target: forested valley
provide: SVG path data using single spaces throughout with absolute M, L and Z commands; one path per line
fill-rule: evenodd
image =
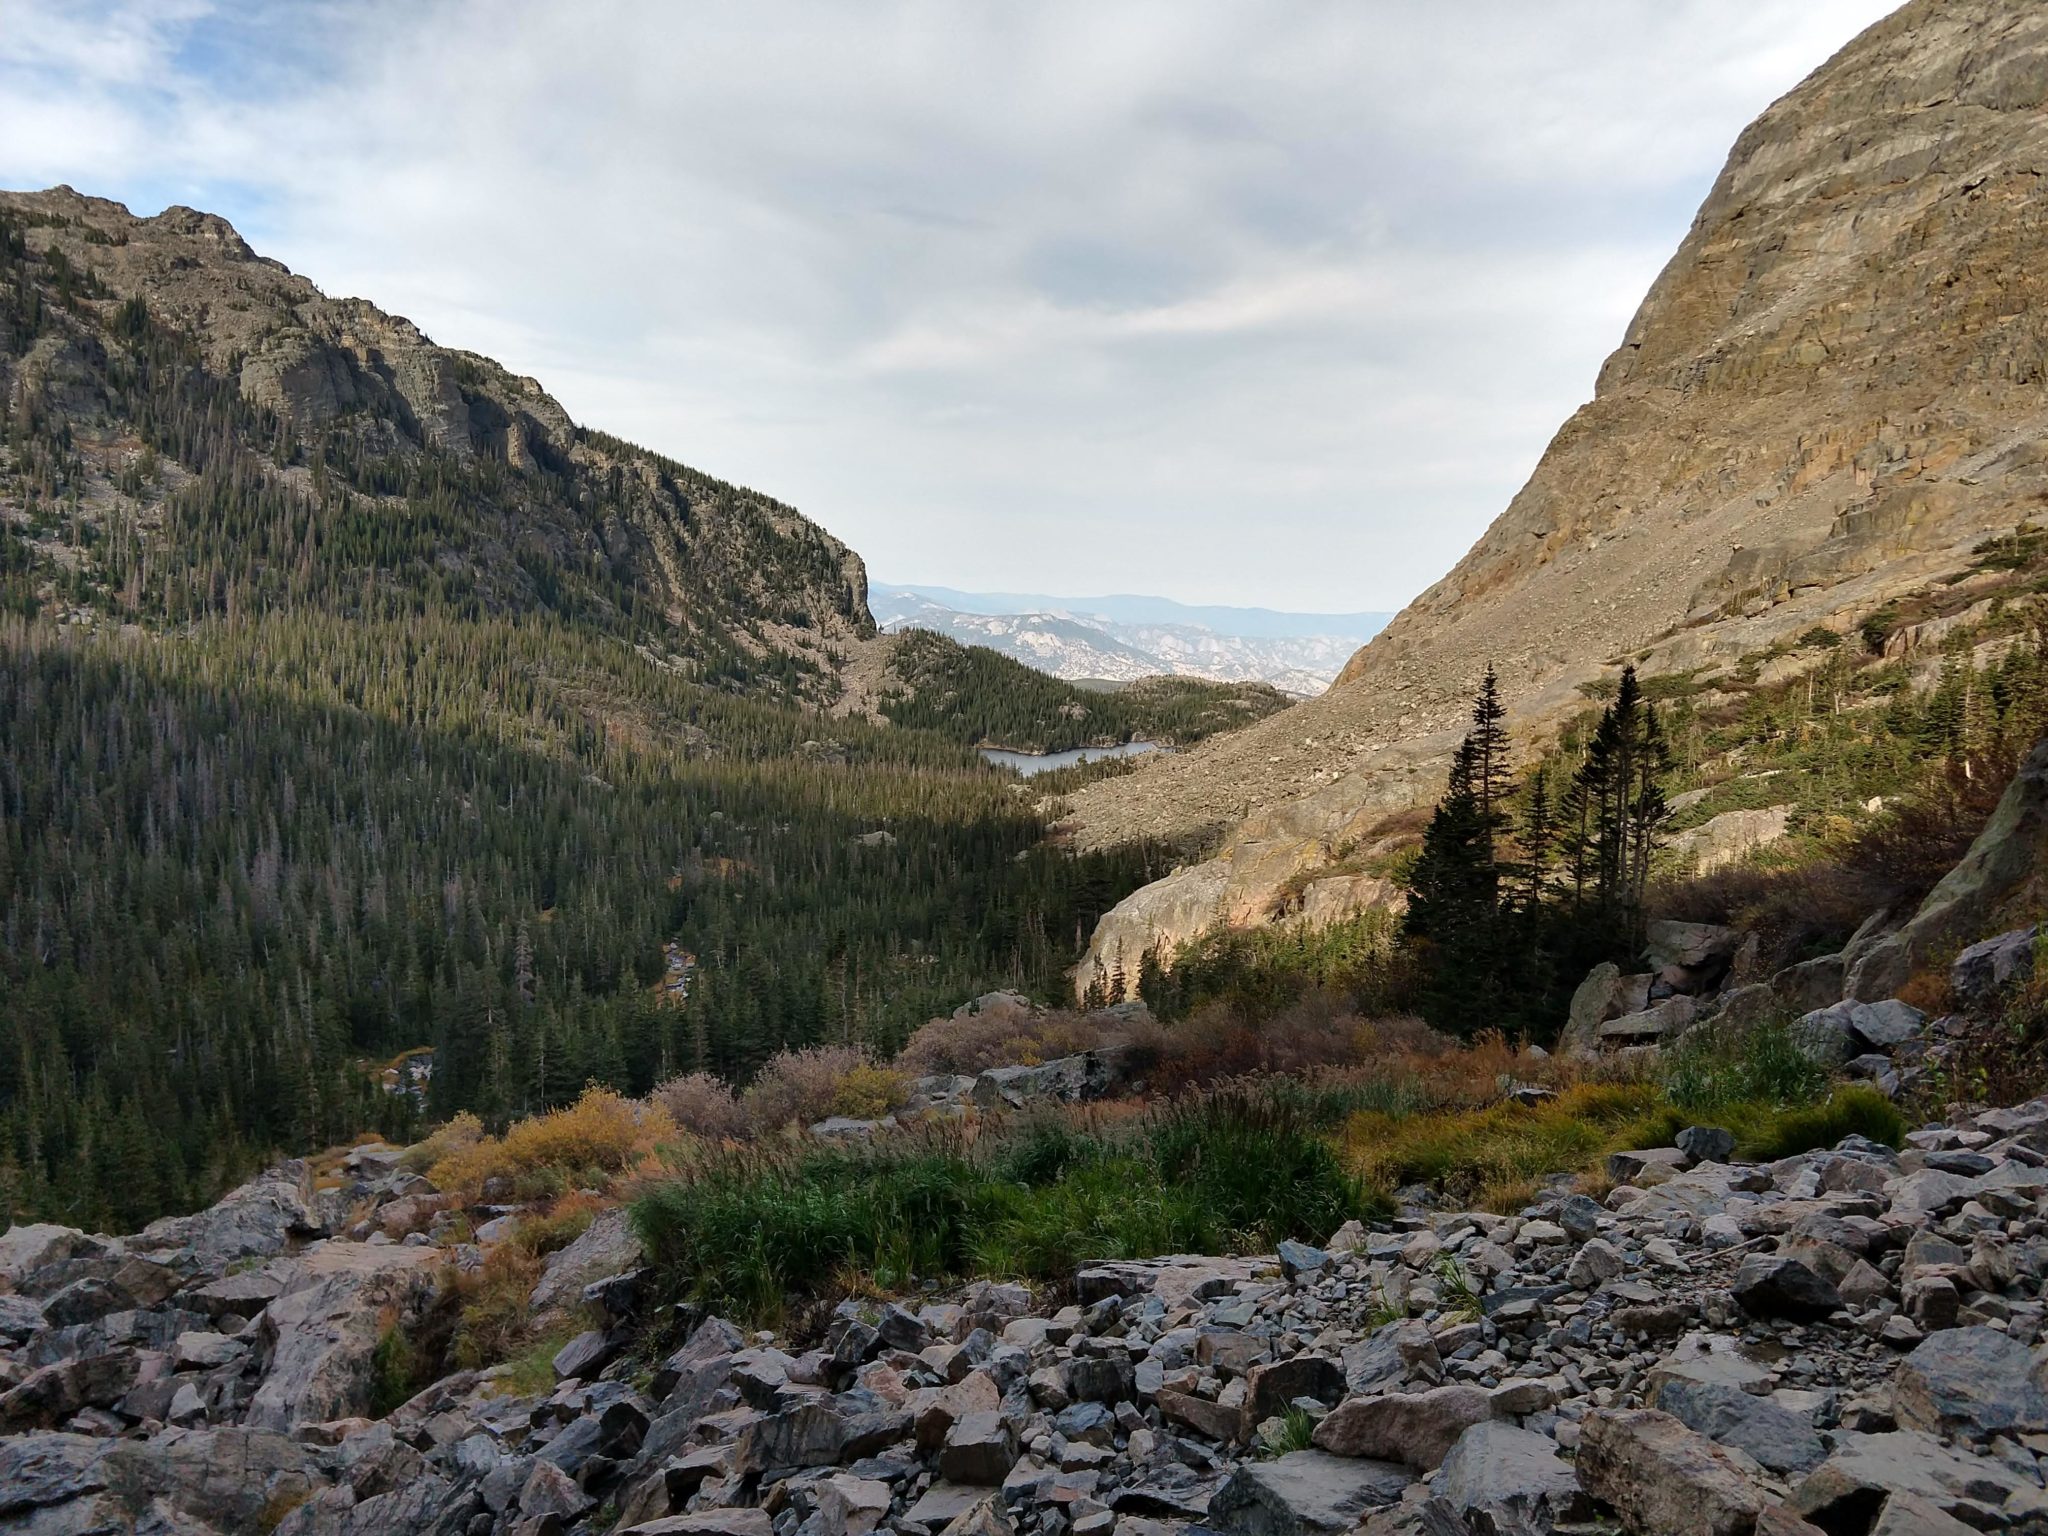
M 887 724 L 824 714 L 833 648 L 872 627 L 836 546 L 785 508 L 591 432 L 564 450 L 533 430 L 522 466 L 438 444 L 395 402 L 365 405 L 313 433 L 252 402 L 191 335 L 64 252 L 117 239 L 94 225 L 0 214 L 0 379 L 14 385 L 0 474 L 0 1213 L 119 1230 L 205 1201 L 263 1157 L 469 1108 L 495 1124 L 571 1099 L 592 1079 L 640 1093 L 669 1073 L 705 1068 L 739 1081 L 776 1049 L 830 1040 L 894 1048 L 922 1021 L 994 986 L 1051 996 L 1099 913 L 1161 868 L 1146 849 L 1076 858 L 1044 842 L 1044 818 L 941 717 Z M 379 1085 L 385 1063 L 424 1046 L 436 1054 L 427 1101 Z M 469 364 L 474 419 L 490 414 L 489 378 Z

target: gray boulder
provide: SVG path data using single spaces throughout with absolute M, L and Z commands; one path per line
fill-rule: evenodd
M 1569 1006 L 1568 1021 L 1560 1035 L 1557 1046 L 1559 1053 L 1568 1056 L 1590 1057 L 1598 1054 L 1600 1026 L 1611 1016 L 1621 977 L 1618 967 L 1613 962 L 1602 962 L 1593 968 L 1575 991 Z
M 1550 1531 L 1557 1521 L 1583 1519 L 1591 1510 L 1572 1467 L 1559 1456 L 1555 1443 L 1547 1436 L 1503 1422 L 1487 1421 L 1470 1426 L 1446 1454 L 1431 1490 L 1431 1503 L 1462 1524 L 1451 1529 L 1494 1532 L 1501 1536 Z
M 1957 1002 L 1967 1010 L 1984 1010 L 1992 1007 L 2007 990 L 2032 976 L 2034 965 L 2034 951 L 2039 931 L 2038 926 L 2010 931 L 1972 945 L 1960 952 L 1951 966 L 1951 990 Z
M 1887 1052 L 1922 1036 L 1926 1020 L 1924 1013 L 1899 999 L 1891 998 L 1872 1003 L 1854 1003 L 1850 1009 L 1849 1025 L 1852 1035 L 1869 1050 Z
M 2039 1433 L 2048 1430 L 2048 1398 L 2034 1379 L 2031 1351 L 2006 1334 L 1987 1327 L 1948 1328 L 1931 1334 L 1903 1360 L 1893 1384 L 1894 1409 L 1900 1428 L 1980 1437 L 1998 1433 Z
M 1002 1482 L 1018 1459 L 1017 1435 L 999 1412 L 984 1411 L 968 1414 L 950 1426 L 938 1458 L 939 1475 L 952 1482 L 980 1486 L 995 1486 Z
M 293 1508 L 324 1485 L 324 1478 L 310 1452 L 282 1437 L 235 1428 L 205 1430 L 170 1429 L 147 1440 L 111 1440 L 71 1434 L 30 1435 L 0 1440 L 0 1529 L 35 1536 L 147 1530 L 184 1533 L 267 1528 L 281 1510 Z
M 1848 1002 L 1839 1002 L 1807 1013 L 1793 1023 L 1790 1031 L 1793 1042 L 1818 1064 L 1837 1069 L 1862 1052 L 1863 1046 L 1852 1030 L 1851 1017 L 1855 1004 Z
M 298 1262 L 282 1294 L 269 1304 L 254 1326 L 254 1337 L 268 1367 L 249 1407 L 246 1422 L 253 1428 L 276 1431 L 361 1414 L 368 1406 L 373 1379 L 372 1361 L 379 1343 L 392 1322 L 426 1301 L 433 1291 L 432 1247 L 327 1242 L 308 1251 Z
M 154 1221 L 128 1243 L 131 1248 L 184 1262 L 203 1275 L 220 1276 L 239 1260 L 279 1256 L 325 1233 L 325 1226 L 315 1209 L 311 1169 L 303 1160 L 292 1160 L 268 1169 L 201 1212 Z
M 1795 1412 L 1768 1396 L 1759 1396 L 1733 1384 L 1694 1380 L 1672 1374 L 1659 1380 L 1651 1396 L 1651 1405 L 1722 1446 L 1742 1451 L 1770 1471 L 1782 1474 L 1804 1472 L 1824 1459 L 1827 1450 L 1809 1415 Z
M 1383 1461 L 1351 1459 L 1309 1449 L 1268 1461 L 1241 1463 L 1211 1499 L 1205 1526 L 1225 1536 L 1333 1536 L 1357 1526 L 1369 1511 L 1396 1503 L 1415 1478 L 1405 1467 Z
M 1964 1454 L 1924 1432 L 1903 1430 L 1877 1434 L 1838 1433 L 1835 1452 L 1796 1486 L 1786 1507 L 1825 1530 L 1862 1529 L 1887 1496 L 1906 1493 L 1948 1508 L 1965 1499 L 1982 1508 L 2012 1512 L 2025 1509 L 2038 1519 L 2048 1517 L 2038 1485 L 1994 1458 Z
M 536 1320 L 564 1313 L 579 1304 L 584 1287 L 599 1279 L 639 1268 L 645 1261 L 644 1249 L 630 1225 L 628 1209 L 621 1207 L 601 1212 L 579 1237 L 550 1257 L 529 1298 L 529 1307 Z
M 1735 1147 L 1735 1139 L 1732 1133 L 1720 1127 L 1690 1126 L 1677 1133 L 1674 1144 L 1696 1163 L 1728 1163 L 1732 1157 Z
M 1784 1255 L 1754 1255 L 1744 1261 L 1729 1289 L 1740 1306 L 1753 1316 L 1811 1321 L 1823 1319 L 1842 1306 L 1842 1299 L 1836 1286 L 1799 1260 Z

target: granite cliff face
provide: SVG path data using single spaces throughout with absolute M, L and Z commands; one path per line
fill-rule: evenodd
M 252 418 L 223 426 L 242 449 L 267 456 L 276 482 L 303 491 L 339 478 L 397 519 L 411 488 L 464 500 L 486 523 L 482 538 L 448 542 L 437 558 L 473 582 L 484 605 L 509 610 L 549 604 L 564 582 L 601 606 L 619 607 L 625 592 L 670 628 L 649 638 L 655 649 L 700 662 L 709 654 L 782 661 L 763 670 L 797 677 L 793 690 L 819 703 L 837 699 L 845 649 L 874 634 L 860 557 L 788 506 L 576 424 L 535 379 L 516 376 L 489 358 L 436 345 L 414 325 L 363 300 L 330 298 L 277 262 L 257 255 L 224 219 L 182 207 L 139 218 L 117 203 L 63 189 L 0 195 L 0 209 L 34 253 L 58 253 L 77 278 L 70 306 L 45 309 L 45 325 L 15 346 L 0 335 L 0 402 L 39 421 L 62 423 L 78 445 L 85 518 L 134 512 L 113 486 L 136 450 L 135 423 L 123 418 L 122 372 L 140 366 L 146 346 L 116 325 L 121 305 L 137 299 L 195 377 L 231 380 Z M 374 463 L 373 478 L 348 471 Z
M 1820 624 L 1847 633 L 1881 607 L 1962 569 L 1983 537 L 2039 515 L 2048 498 L 2048 328 L 2042 307 L 2048 259 L 2048 10 L 2021 0 L 1916 0 L 1858 38 L 1744 131 L 1690 230 L 1600 373 L 1595 398 L 1563 425 L 1525 487 L 1461 562 L 1354 657 L 1329 693 L 1244 731 L 1079 794 L 1074 831 L 1087 845 L 1160 835 L 1218 849 L 1215 856 L 1135 895 L 1101 924 L 1079 985 L 1212 924 L 1266 921 L 1285 882 L 1372 838 L 1385 815 L 1435 796 L 1473 684 L 1489 660 L 1498 667 L 1518 732 L 1538 736 L 1584 704 L 1578 688 L 1634 658 L 1646 674 L 1712 671 Z

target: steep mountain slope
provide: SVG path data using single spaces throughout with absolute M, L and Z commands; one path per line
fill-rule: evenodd
M 489 359 L 436 346 L 412 325 L 361 300 L 329 298 L 276 262 L 257 256 L 224 220 L 181 207 L 140 219 L 118 204 L 62 189 L 0 195 L 25 255 L 48 269 L 53 289 L 0 349 L 0 386 L 25 440 L 38 424 L 61 426 L 70 445 L 41 475 L 41 520 L 32 493 L 13 519 L 90 579 L 104 564 L 60 527 L 81 523 L 108 534 L 107 548 L 132 551 L 123 605 L 136 610 L 166 599 L 202 613 L 271 600 L 298 578 L 332 588 L 360 575 L 365 608 L 429 586 L 466 588 L 483 611 L 549 610 L 609 629 L 697 676 L 739 690 L 831 702 L 844 646 L 873 632 L 859 557 L 787 506 L 575 424 L 534 379 L 516 377 Z M 301 522 L 264 515 L 254 538 L 216 539 L 221 530 L 177 527 L 176 495 L 190 478 L 226 468 L 220 445 L 231 439 L 244 475 L 261 465 L 261 493 L 306 496 L 319 511 Z M 176 443 L 162 436 L 164 393 L 192 400 L 210 424 Z
M 1600 373 L 1595 398 L 1560 429 L 1529 482 L 1461 563 L 1355 656 L 1329 694 L 1240 733 L 1083 791 L 1075 799 L 1075 835 L 1095 846 L 1143 834 L 1217 851 L 1130 899 L 1099 928 L 1082 986 L 1160 940 L 1271 917 L 1283 892 L 1342 849 L 1371 842 L 1384 817 L 1434 795 L 1472 685 L 1488 661 L 1499 667 L 1514 726 L 1526 736 L 1551 730 L 1583 704 L 1581 689 L 1635 658 L 1646 675 L 1715 672 L 1819 625 L 1842 632 L 1964 570 L 1986 534 L 2010 530 L 2048 505 L 2048 324 L 2042 309 L 2048 214 L 2040 194 L 2048 153 L 2048 11 L 2022 0 L 1916 0 L 1851 43 L 1745 130 L 1683 242 Z

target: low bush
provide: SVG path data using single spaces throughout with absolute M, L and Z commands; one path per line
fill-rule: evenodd
M 419 1142 L 407 1148 L 401 1158 L 401 1165 L 409 1171 L 424 1174 L 437 1164 L 459 1153 L 469 1151 L 485 1138 L 485 1129 L 480 1119 L 471 1112 L 462 1110 Z
M 1664 1075 L 1666 1095 L 1675 1109 L 1696 1114 L 1708 1113 L 1732 1104 L 1755 1103 L 1785 1107 L 1810 1104 L 1825 1094 L 1828 1079 L 1824 1070 L 1794 1039 L 1788 1019 L 1770 1019 L 1739 1031 L 1708 1025 L 1688 1033 L 1671 1054 Z
M 514 1123 L 502 1138 L 486 1137 L 447 1153 L 433 1164 L 428 1178 L 441 1190 L 474 1198 L 492 1180 L 502 1181 L 513 1198 L 534 1199 L 585 1186 L 602 1186 L 647 1159 L 657 1145 L 673 1138 L 676 1128 L 659 1105 L 639 1105 L 614 1091 L 592 1085 L 573 1105 Z
M 370 1359 L 370 1410 L 373 1417 L 381 1420 L 435 1380 L 430 1364 L 411 1336 L 400 1327 L 394 1326 L 381 1335 Z
M 906 1075 L 919 1076 L 946 1073 L 972 1075 L 993 1067 L 1036 1064 L 1085 1051 L 1133 1043 L 1134 1033 L 1129 1023 L 1057 1009 L 1038 1011 L 1023 1003 L 996 998 L 974 1011 L 932 1019 L 913 1033 L 894 1062 Z
M 680 1130 L 712 1141 L 748 1139 L 752 1133 L 752 1122 L 730 1086 L 714 1074 L 696 1071 L 670 1079 L 656 1088 L 651 1099 L 662 1108 Z
M 842 1085 L 853 1072 L 873 1065 L 865 1048 L 851 1045 L 825 1045 L 778 1053 L 770 1058 L 743 1094 L 740 1101 L 757 1134 L 765 1135 L 793 1125 L 806 1126 L 831 1115 Z
M 708 1155 L 640 1196 L 631 1212 L 637 1232 L 673 1287 L 709 1304 L 759 1318 L 774 1316 L 794 1297 L 820 1293 L 842 1275 L 869 1274 L 886 1289 L 906 1286 L 913 1275 L 959 1273 L 966 1254 L 967 1206 L 985 1195 L 983 1181 L 960 1152 L 910 1139 L 876 1150 L 792 1152 L 779 1148 L 722 1151 Z
M 1649 1083 L 1583 1084 L 1532 1106 L 1504 1100 L 1482 1108 L 1403 1116 L 1366 1112 L 1353 1116 L 1343 1129 L 1340 1145 L 1347 1164 L 1372 1189 L 1386 1194 L 1408 1184 L 1428 1184 L 1454 1202 L 1511 1211 L 1527 1203 L 1541 1179 L 1594 1165 L 1609 1151 L 1639 1144 L 1663 1099 L 1657 1086 Z
M 1840 1086 L 1823 1102 L 1783 1111 L 1738 1149 L 1758 1159 L 1769 1160 L 1834 1145 L 1849 1135 L 1858 1135 L 1896 1148 L 1902 1144 L 1907 1125 L 1898 1109 L 1878 1089 L 1865 1085 Z
M 841 1077 L 831 1100 L 830 1113 L 834 1115 L 867 1120 L 881 1119 L 903 1105 L 908 1097 L 907 1083 L 899 1072 L 871 1062 L 863 1062 L 854 1066 Z

